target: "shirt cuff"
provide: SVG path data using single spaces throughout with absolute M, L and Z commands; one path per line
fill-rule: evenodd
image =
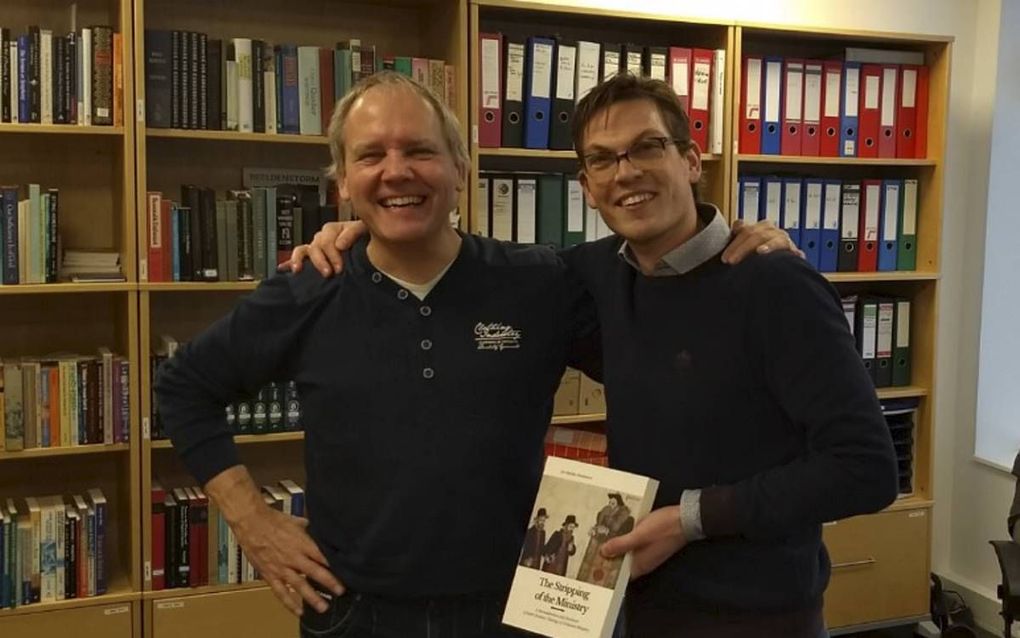
M 690 542 L 701 540 L 705 538 L 702 524 L 701 513 L 701 489 L 695 489 L 693 490 L 684 490 L 681 496 L 680 503 L 680 520 L 686 540 Z

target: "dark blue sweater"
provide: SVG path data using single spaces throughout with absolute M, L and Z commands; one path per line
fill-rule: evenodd
M 364 240 L 345 256 L 345 272 L 326 280 L 312 268 L 267 280 L 223 319 L 188 344 L 162 367 L 156 386 L 161 414 L 174 444 L 189 469 L 202 484 L 239 461 L 224 415 L 224 405 L 274 379 L 297 379 L 303 409 L 310 531 L 338 578 L 353 590 L 391 596 L 415 596 L 504 591 L 509 587 L 541 473 L 543 439 L 550 420 L 552 399 L 574 344 L 595 338 L 591 304 L 552 251 L 465 236 L 459 256 L 423 302 L 374 269 L 366 257 Z
M 736 266 L 723 265 L 717 255 L 683 276 L 645 277 L 618 257 L 619 238 L 613 237 L 568 251 L 564 256 L 595 297 L 602 329 L 611 466 L 654 477 L 661 481 L 655 507 L 678 504 L 683 489 L 702 488 L 702 520 L 707 539 L 689 545 L 652 574 L 636 583 L 628 595 L 664 606 L 698 609 L 711 613 L 817 611 L 829 576 L 829 561 L 821 540 L 821 523 L 883 508 L 895 498 L 897 488 L 894 452 L 873 386 L 861 362 L 835 289 L 803 260 L 788 252 L 749 257 Z

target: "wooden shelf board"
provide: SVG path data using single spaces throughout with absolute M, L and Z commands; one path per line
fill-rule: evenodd
M 38 134 L 49 135 L 53 134 L 76 135 L 124 136 L 125 131 L 124 126 L 89 126 L 67 125 L 49 125 L 21 123 L 0 123 L 0 133 Z
M 154 591 L 147 591 L 142 593 L 142 600 L 160 600 L 231 592 L 238 591 L 264 589 L 268 589 L 268 585 L 263 581 L 256 581 L 252 582 L 226 585 L 212 585 L 190 588 L 177 588 Z
M 561 5 L 541 2 L 514 0 L 471 0 L 470 4 L 476 5 L 481 8 L 511 9 L 517 10 L 575 14 L 604 18 L 618 18 L 636 20 L 648 20 L 660 23 L 681 23 L 706 26 L 725 27 L 733 24 L 733 20 L 715 20 L 703 18 L 690 18 L 643 12 L 602 8 L 598 7 Z
M 594 413 L 590 414 L 584 414 L 570 415 L 554 416 L 551 421 L 553 425 L 564 425 L 588 423 L 592 423 L 605 421 L 606 417 L 606 413 Z
M 70 456 L 77 455 L 111 453 L 128 451 L 131 444 L 125 443 L 107 445 L 103 444 L 92 444 L 88 445 L 33 448 L 20 451 L 0 451 L 0 461 L 19 459 L 33 459 L 45 457 Z
M 245 291 L 254 290 L 260 282 L 256 281 L 229 281 L 227 282 L 148 282 L 139 284 L 139 289 L 143 291 L 158 292 L 229 291 Z
M 0 609 L 0 619 L 18 615 L 57 611 L 94 606 L 102 606 L 123 603 L 129 603 L 141 599 L 141 592 L 131 592 L 127 577 L 123 578 L 110 584 L 108 588 L 108 593 L 100 596 L 77 598 L 45 603 L 35 603 L 10 609 Z
M 878 166 L 933 166 L 937 164 L 936 160 L 928 159 L 865 158 L 853 157 L 826 157 L 771 155 L 757 155 L 737 154 L 737 162 L 750 163 L 813 165 Z
M 877 388 L 877 394 L 880 399 L 886 399 L 909 398 L 928 396 L 929 392 L 928 388 L 917 386 L 904 386 L 902 387 L 895 387 Z
M 822 273 L 831 283 L 876 282 L 919 281 L 932 281 L 940 279 L 940 274 L 936 272 L 910 271 L 890 271 L 886 272 L 850 272 Z
M 896 500 L 883 511 L 887 512 L 917 509 L 932 508 L 934 505 L 934 501 L 917 495 L 904 495 Z
M 33 284 L 0 285 L 0 295 L 49 294 L 105 293 L 110 292 L 124 292 L 136 290 L 138 286 L 132 282 L 112 282 L 108 283 L 67 283 Z
M 255 435 L 235 435 L 234 440 L 235 444 L 264 444 L 285 441 L 295 441 L 304 439 L 304 431 L 294 431 L 292 432 L 285 432 Z M 151 440 L 150 446 L 154 449 L 167 449 L 172 447 L 172 442 L 168 439 Z
M 301 144 L 325 146 L 328 142 L 326 136 L 319 136 L 284 134 L 250 133 L 241 133 L 233 131 L 172 129 L 161 129 L 147 128 L 145 134 L 150 138 L 160 138 L 238 142 L 277 143 L 290 144 Z

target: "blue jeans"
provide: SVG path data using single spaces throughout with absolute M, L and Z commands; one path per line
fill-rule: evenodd
M 408 599 L 392 599 L 351 592 L 342 596 L 326 598 L 329 606 L 325 612 L 319 613 L 305 603 L 300 623 L 300 638 L 507 638 L 530 635 L 501 625 L 505 596 L 457 596 L 438 598 Z

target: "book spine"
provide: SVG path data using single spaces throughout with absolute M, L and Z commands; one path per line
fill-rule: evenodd
M 39 26 L 29 26 L 28 52 L 29 98 L 30 122 L 35 123 L 41 122 L 41 46 L 41 32 Z
M 199 113 L 201 101 L 199 97 L 201 66 L 199 36 L 197 32 L 187 32 L 188 39 L 187 43 L 189 51 L 188 74 L 190 98 L 188 104 L 188 129 L 199 129 Z
M 252 43 L 252 77 L 253 125 L 253 132 L 266 133 L 266 114 L 264 78 L 264 65 L 265 43 L 255 39 Z
M 171 32 L 171 47 L 170 102 L 170 126 L 173 128 L 183 128 L 181 118 L 181 70 L 182 66 L 181 55 L 181 32 L 176 30 Z
M 48 242 L 46 254 L 46 270 L 45 279 L 46 283 L 54 283 L 58 280 L 59 212 L 59 189 L 49 189 L 48 193 L 49 197 L 48 202 L 47 220 L 48 226 Z
M 198 42 L 198 82 L 197 93 L 198 97 L 197 128 L 204 130 L 209 129 L 208 106 L 209 91 L 208 84 L 208 41 L 207 34 L 203 33 L 197 34 Z
M 113 110 L 112 106 L 113 82 L 112 31 L 110 27 L 102 26 L 92 26 L 91 30 L 92 36 L 92 125 L 113 125 Z
M 0 28 L 0 121 L 7 123 L 12 122 L 11 113 L 11 73 L 12 69 L 11 65 L 10 48 L 9 44 L 10 40 L 10 30 L 7 28 Z M 0 603 L 0 608 L 2 608 L 2 603 Z
M 206 47 L 206 88 L 206 124 L 209 129 L 222 131 L 223 125 L 221 114 L 222 106 L 221 100 L 222 86 L 222 44 L 220 40 L 208 40 Z

